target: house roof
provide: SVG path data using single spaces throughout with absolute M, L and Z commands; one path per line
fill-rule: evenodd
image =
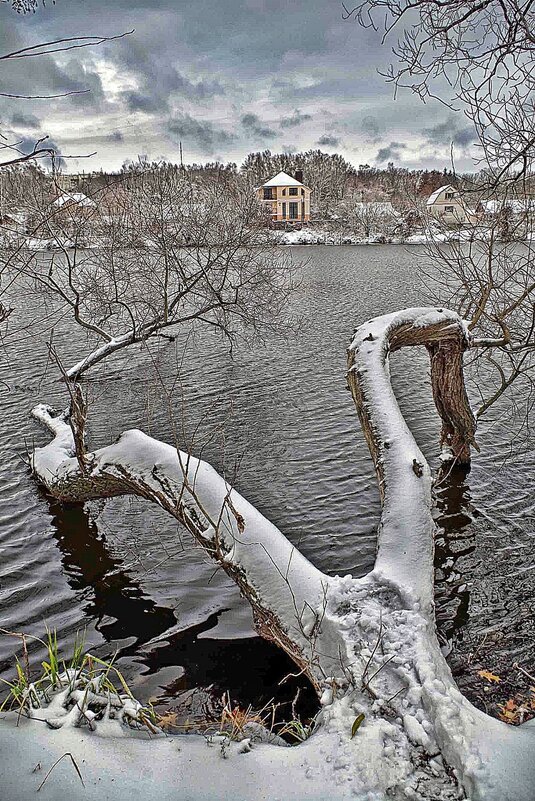
M 291 186 L 299 186 L 303 187 L 305 185 L 293 177 L 289 175 L 283 171 L 282 171 L 261 185 L 261 187 Z
M 96 206 L 95 202 L 82 193 L 76 192 L 71 193 L 63 193 L 54 201 L 53 205 L 61 207 L 67 204 L 74 204 L 82 206 Z
M 481 201 L 481 204 L 486 212 L 492 214 L 496 213 L 505 208 L 509 209 L 514 213 L 520 213 L 532 210 L 535 206 L 535 201 L 531 198 L 512 198 L 510 199 L 493 199 Z
M 444 185 L 433 192 L 429 197 L 426 204 L 428 206 L 433 205 L 441 193 L 446 190 L 450 190 L 454 192 L 458 195 L 458 191 L 453 186 L 449 185 Z

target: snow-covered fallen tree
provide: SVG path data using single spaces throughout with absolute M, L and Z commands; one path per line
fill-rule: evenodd
M 0 724 L 0 747 L 4 763 L 10 765 L 6 799 L 26 799 L 42 780 L 30 771 L 38 763 L 47 768 L 68 751 L 82 767 L 85 789 L 68 765 L 54 771 L 41 791 L 44 797 L 119 798 L 134 792 L 140 797 L 172 799 L 392 799 L 471 799 L 475 801 L 532 801 L 535 793 L 535 726 L 510 727 L 473 707 L 459 692 L 437 642 L 433 602 L 433 556 L 432 479 L 430 469 L 400 413 L 389 379 L 388 354 L 402 347 L 424 345 L 430 353 L 433 395 L 443 423 L 442 440 L 448 456 L 467 462 L 476 426 L 464 389 L 462 359 L 471 339 L 466 324 L 453 312 L 435 308 L 415 308 L 368 321 L 356 331 L 348 352 L 348 381 L 377 472 L 382 503 L 375 568 L 364 578 L 328 577 L 312 565 L 284 535 L 239 494 L 207 463 L 136 430 L 123 432 L 117 442 L 93 452 L 85 449 L 79 392 L 70 414 L 39 405 L 33 415 L 54 434 L 49 444 L 34 451 L 31 464 L 36 478 L 57 498 L 71 502 L 133 493 L 157 504 L 187 527 L 200 545 L 233 578 L 251 604 L 258 632 L 284 649 L 315 686 L 322 707 L 313 736 L 293 749 L 266 743 L 215 743 L 196 736 L 151 739 L 142 734 L 110 737 L 109 727 L 93 722 L 94 733 L 74 724 L 51 732 L 42 722 L 25 720 L 16 730 L 9 724 Z

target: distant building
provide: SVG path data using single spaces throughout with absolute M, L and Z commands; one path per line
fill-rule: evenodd
M 310 219 L 310 201 L 311 189 L 302 183 L 302 174 L 297 172 L 295 178 L 282 171 L 255 189 L 258 200 L 268 208 L 272 222 L 308 223 Z
M 466 205 L 459 191 L 451 185 L 446 185 L 439 188 L 429 196 L 426 205 L 428 214 L 446 225 L 459 225 L 475 221 L 476 215 Z
M 25 232 L 27 227 L 28 220 L 28 216 L 27 212 L 11 211 L 4 214 L 0 214 L 0 226 L 4 227 L 16 232 Z
M 91 174 L 89 173 L 66 174 L 58 173 L 55 177 L 55 182 L 61 190 L 68 192 L 72 190 L 77 190 L 86 181 L 90 178 Z
M 69 193 L 61 193 L 51 204 L 50 226 L 58 229 L 61 233 L 74 238 L 81 243 L 87 232 L 89 224 L 93 224 L 98 216 L 98 208 L 96 202 L 81 192 L 71 192 Z
M 76 209 L 85 208 L 95 208 L 97 204 L 90 198 L 80 192 L 65 192 L 61 194 L 54 200 L 52 205 L 57 208 L 67 208 L 71 209 L 78 208 Z
M 484 215 L 490 217 L 505 213 L 510 213 L 514 215 L 529 215 L 531 218 L 535 212 L 535 199 L 530 197 L 518 197 L 516 198 L 509 198 L 482 200 L 479 204 L 478 209 Z

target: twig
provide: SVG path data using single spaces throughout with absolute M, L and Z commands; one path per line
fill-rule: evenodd
M 47 773 L 45 777 L 37 789 L 37 792 L 39 792 L 45 783 L 51 773 L 58 763 L 65 757 L 69 757 L 79 777 L 83 787 L 86 788 L 79 768 L 73 756 L 70 752 L 66 752 L 56 760 L 56 762 L 52 766 Z

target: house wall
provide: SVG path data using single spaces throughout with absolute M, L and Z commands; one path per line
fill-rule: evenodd
M 264 200 L 264 187 L 259 187 L 256 191 L 256 195 L 258 200 L 269 208 L 271 215 L 272 221 L 281 222 L 289 221 L 302 222 L 309 222 L 310 218 L 310 200 L 311 190 L 305 187 L 276 186 L 278 187 L 271 187 L 272 193 L 272 200 Z M 298 214 L 296 218 L 291 219 L 289 203 L 298 202 Z M 290 189 L 297 188 L 298 193 L 297 196 L 288 194 Z M 285 203 L 285 215 L 283 205 Z
M 453 225 L 468 222 L 472 220 L 472 216 L 458 193 L 453 192 L 447 190 L 443 190 L 431 205 L 427 206 L 427 210 L 430 215 L 444 223 Z M 453 197 L 446 196 L 453 193 Z

